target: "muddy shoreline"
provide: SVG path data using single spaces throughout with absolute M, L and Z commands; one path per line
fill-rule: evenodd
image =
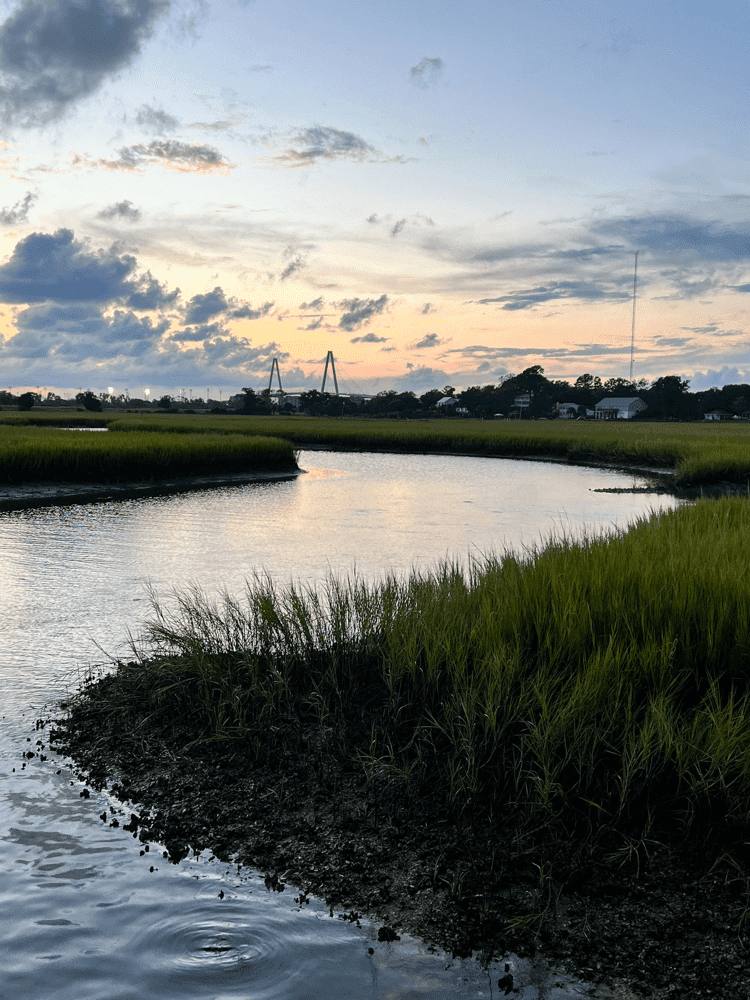
M 603 842 L 587 857 L 577 856 L 576 843 L 560 844 L 547 872 L 530 858 L 509 864 L 515 828 L 502 817 L 448 817 L 430 794 L 406 801 L 399 787 L 384 778 L 367 779 L 349 755 L 312 725 L 301 735 L 299 719 L 275 720 L 265 734 L 262 754 L 242 740 L 197 742 L 195 732 L 111 709 L 111 686 L 118 683 L 114 674 L 87 686 L 67 704 L 67 714 L 48 727 L 50 746 L 74 761 L 79 776 L 93 787 L 105 788 L 124 803 L 128 824 L 142 851 L 155 842 L 165 847 L 164 855 L 175 863 L 192 852 L 209 851 L 214 857 L 265 872 L 267 885 L 278 891 L 289 885 L 324 898 L 331 909 L 355 919 L 362 913 L 381 922 L 383 935 L 407 932 L 456 955 L 530 955 L 538 949 L 552 967 L 611 988 L 621 1000 L 663 1000 L 696 996 L 728 1000 L 750 995 L 747 928 L 747 880 L 731 862 L 721 859 L 721 844 L 708 852 L 669 840 L 669 830 L 653 831 L 648 839 L 624 849 L 622 843 Z M 101 820 L 115 826 L 120 822 L 112 811 Z

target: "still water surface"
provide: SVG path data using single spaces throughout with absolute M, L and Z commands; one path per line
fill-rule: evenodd
M 367 579 L 504 548 L 533 544 L 562 528 L 571 533 L 626 524 L 640 513 L 676 502 L 657 494 L 599 493 L 594 490 L 643 484 L 634 475 L 545 463 L 470 458 L 305 452 L 299 462 L 308 473 L 300 478 L 154 498 L 0 513 L 0 691 L 0 871 L 0 997 L 33 1000 L 238 1000 L 497 996 L 502 964 L 485 971 L 475 962 L 455 962 L 411 939 L 380 945 L 369 927 L 353 928 L 314 900 L 300 910 L 291 891 L 269 894 L 257 873 L 238 872 L 204 858 L 170 866 L 155 847 L 143 856 L 131 835 L 99 819 L 112 804 L 102 792 L 81 798 L 82 787 L 61 760 L 21 759 L 22 752 L 36 749 L 35 719 L 75 684 L 79 669 L 119 650 L 148 612 L 147 584 L 165 597 L 172 588 L 194 582 L 210 593 L 239 592 L 252 572 L 267 572 L 281 584 L 291 579 L 315 584 L 328 574 L 356 572 Z M 584 985 L 510 956 L 521 1000 L 591 996 Z

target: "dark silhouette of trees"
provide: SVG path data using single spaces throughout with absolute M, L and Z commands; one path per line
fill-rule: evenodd
M 36 395 L 32 392 L 28 391 L 21 394 L 18 398 L 18 409 L 24 411 L 30 410 L 34 405 L 36 401 Z
M 91 390 L 77 393 L 75 398 L 77 403 L 83 405 L 86 410 L 93 412 L 102 412 L 102 402 L 100 398 L 96 396 Z

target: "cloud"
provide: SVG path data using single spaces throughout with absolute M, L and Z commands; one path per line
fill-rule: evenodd
M 23 0 L 11 15 L 0 27 L 0 117 L 6 123 L 27 127 L 46 124 L 62 117 L 78 102 L 94 93 L 106 80 L 126 67 L 138 56 L 145 41 L 151 37 L 158 18 L 170 10 L 168 0 Z
M 514 292 L 500 296 L 477 300 L 480 305 L 503 303 L 502 310 L 520 310 L 529 309 L 546 302 L 564 299 L 583 299 L 592 301 L 606 299 L 629 299 L 629 292 L 625 289 L 614 289 L 605 287 L 600 283 L 592 281 L 559 281 Z
M 419 87 L 424 88 L 436 84 L 442 74 L 444 64 L 442 59 L 438 57 L 433 58 L 425 57 L 415 66 L 410 69 L 410 77 L 413 84 Z
M 141 217 L 141 212 L 128 200 L 124 200 L 113 204 L 101 210 L 97 215 L 98 218 L 107 220 L 115 218 L 120 218 L 130 222 L 137 222 Z
M 229 303 L 221 287 L 217 286 L 210 292 L 193 296 L 186 305 L 184 321 L 187 325 L 201 324 L 214 317 L 225 312 L 229 309 Z
M 139 357 L 162 337 L 169 325 L 165 320 L 155 323 L 148 317 L 143 318 L 128 310 L 116 310 L 111 316 L 105 315 L 99 303 L 86 302 L 82 303 L 47 303 L 31 306 L 19 312 L 16 318 L 17 334 L 8 341 L 0 356 L 5 359 L 12 358 L 57 361 L 66 365 L 90 361 L 97 364 L 118 356 Z
M 165 133 L 174 132 L 179 126 L 180 122 L 176 117 L 159 108 L 144 104 L 139 109 L 136 115 L 136 122 L 149 132 L 156 135 L 164 135 Z
M 315 311 L 321 309 L 323 305 L 323 298 L 318 296 L 317 298 L 308 303 L 301 303 L 299 307 L 301 311 Z
M 421 311 L 422 315 L 428 314 L 435 311 L 434 307 L 433 307 L 432 303 L 426 302 Z
M 400 219 L 392 228 L 390 234 L 392 238 L 395 238 L 403 229 L 406 224 L 406 219 Z
M 246 304 L 240 306 L 234 298 L 227 298 L 221 286 L 217 286 L 210 292 L 195 295 L 186 303 L 183 320 L 186 326 L 200 326 L 219 316 L 235 319 L 247 319 L 256 320 L 268 314 L 273 307 L 274 302 L 267 302 L 256 310 Z
M 633 248 L 647 250 L 660 254 L 679 254 L 681 258 L 718 261 L 742 261 L 750 259 L 750 223 L 743 221 L 738 223 L 722 224 L 715 220 L 703 220 L 680 213 L 660 213 L 631 218 L 606 219 L 594 223 L 590 228 L 595 234 L 622 239 Z
M 351 343 L 386 343 L 390 338 L 384 337 L 379 337 L 371 332 L 359 337 L 351 338 Z
M 380 221 L 376 213 L 372 213 L 367 219 L 366 221 L 370 224 L 376 224 Z
M 304 330 L 309 331 L 317 330 L 322 327 L 323 321 L 323 316 L 318 316 L 310 322 L 307 326 L 303 327 Z
M 452 340 L 452 338 L 443 339 L 441 340 L 436 333 L 427 333 L 421 340 L 409 345 L 409 349 L 422 349 L 436 347 L 444 345 Z
M 337 305 L 346 310 L 339 320 L 339 327 L 352 332 L 368 321 L 374 316 L 383 312 L 388 302 L 388 296 L 384 294 L 379 298 L 365 300 L 357 299 L 344 300 Z
M 231 166 L 221 153 L 214 147 L 200 144 L 191 144 L 169 139 L 155 139 L 146 145 L 140 144 L 124 147 L 119 150 L 119 161 L 102 161 L 103 165 L 111 166 L 115 168 L 137 170 L 145 163 L 158 163 L 176 170 L 192 172 L 227 172 Z
M 321 160 L 331 161 L 350 160 L 360 162 L 370 159 L 377 159 L 381 154 L 362 138 L 351 132 L 316 125 L 292 133 L 292 145 L 280 156 L 273 158 L 278 162 L 282 162 L 289 166 L 309 166 Z
M 133 292 L 136 261 L 134 257 L 118 253 L 115 245 L 108 251 L 91 252 L 83 243 L 76 241 L 71 230 L 61 229 L 53 234 L 33 233 L 17 243 L 9 261 L 0 267 L 0 301 L 11 303 L 30 303 L 51 300 L 61 302 L 106 302 L 122 300 Z
M 291 246 L 286 248 L 283 255 L 288 262 L 279 276 L 282 282 L 296 272 L 304 268 L 306 264 L 306 254 L 296 251 Z
M 5 207 L 0 210 L 0 225 L 15 225 L 21 222 L 27 221 L 29 211 L 33 202 L 37 199 L 37 195 L 31 192 L 27 192 L 22 201 L 18 202 L 11 207 Z
M 411 162 L 414 158 L 399 155 L 387 157 L 361 137 L 351 132 L 324 126 L 316 125 L 285 134 L 291 139 L 291 145 L 279 155 L 263 158 L 266 162 L 292 168 L 310 166 L 322 161 L 340 161 L 394 163 L 402 163 Z

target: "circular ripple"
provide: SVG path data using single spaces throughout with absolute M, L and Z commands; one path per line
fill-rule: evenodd
M 250 900 L 224 901 L 220 904 L 206 905 L 198 900 L 176 912 L 173 908 L 166 912 L 160 907 L 150 913 L 147 928 L 144 923 L 128 950 L 139 956 L 139 965 L 153 989 L 160 980 L 159 995 L 187 997 L 197 990 L 201 995 L 206 988 L 224 987 L 241 988 L 252 984 L 254 998 L 274 995 L 279 983 L 293 974 L 294 964 L 289 945 L 290 937 L 287 916 L 267 911 L 269 907 L 248 905 Z

